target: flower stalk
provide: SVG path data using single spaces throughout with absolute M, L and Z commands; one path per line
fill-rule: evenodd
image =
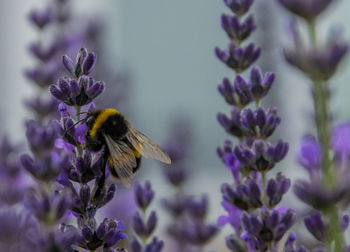
M 348 50 L 348 46 L 341 41 L 338 36 L 332 35 L 324 46 L 318 41 L 317 26 L 318 15 L 322 13 L 333 1 L 329 0 L 318 1 L 312 0 L 305 2 L 297 0 L 279 0 L 280 3 L 289 11 L 305 21 L 307 25 L 309 42 L 310 46 L 307 49 L 303 44 L 295 23 L 293 21 L 291 28 L 294 44 L 294 49 L 290 50 L 285 50 L 284 54 L 287 61 L 308 76 L 312 82 L 312 95 L 314 106 L 314 117 L 317 134 L 317 140 L 309 137 L 304 138 L 301 147 L 304 149 L 300 152 L 299 161 L 303 167 L 307 169 L 310 175 L 310 182 L 302 181 L 298 181 L 294 189 L 296 194 L 300 199 L 313 207 L 316 211 L 320 211 L 328 222 L 325 222 L 319 212 L 314 213 L 304 219 L 305 227 L 330 251 L 339 252 L 344 251 L 345 247 L 343 235 L 344 229 L 341 228 L 339 212 L 342 199 L 344 198 L 337 196 L 348 190 L 346 185 L 342 185 L 342 177 L 347 175 L 341 173 L 336 160 L 337 152 L 332 150 L 331 142 L 331 118 L 329 106 L 329 81 L 336 71 L 339 64 L 346 54 Z
M 330 146 L 330 131 L 329 98 L 328 82 L 319 78 L 312 78 L 313 86 L 313 99 L 315 111 L 315 121 L 318 139 L 323 149 L 322 158 L 322 163 L 324 183 L 325 187 L 332 188 L 337 185 L 336 177 L 335 176 L 336 172 L 332 164 Z M 334 242 L 334 252 L 341 252 L 345 246 L 342 232 L 340 232 L 339 222 L 338 207 L 335 205 L 328 210 L 324 211 L 325 216 L 328 216 L 330 225 L 329 237 L 327 240 L 329 250 Z M 309 32 L 309 38 L 314 49 L 317 49 L 317 43 L 316 22 L 312 20 L 308 22 Z

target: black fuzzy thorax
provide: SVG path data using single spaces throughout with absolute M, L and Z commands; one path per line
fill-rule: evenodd
M 102 111 L 96 111 L 87 116 L 89 117 L 86 123 L 88 128 L 88 133 L 86 137 L 86 149 L 96 152 L 100 150 L 106 144 L 105 141 L 104 135 L 108 135 L 115 141 L 119 141 L 124 139 L 126 134 L 128 130 L 127 124 L 124 118 L 121 114 L 116 114 L 108 117 L 107 120 L 102 123 L 98 129 L 95 137 L 93 138 L 90 134 L 91 129 L 94 127 L 97 118 Z

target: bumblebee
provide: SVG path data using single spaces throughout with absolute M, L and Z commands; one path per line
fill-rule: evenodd
M 105 148 L 105 153 L 104 153 L 108 160 L 108 164 L 111 174 L 118 179 L 120 179 L 126 188 L 130 186 L 134 175 L 140 167 L 141 161 L 141 157 L 152 158 L 167 164 L 171 164 L 171 160 L 166 152 L 149 138 L 140 132 L 133 128 L 129 121 L 128 122 L 119 111 L 109 108 L 110 109 L 98 110 L 88 114 L 86 118 L 86 123 L 88 128 L 88 132 L 86 136 L 86 149 L 94 152 L 98 152 Z

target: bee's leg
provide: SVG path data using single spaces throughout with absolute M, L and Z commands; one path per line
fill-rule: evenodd
M 108 158 L 108 155 L 105 153 L 101 158 L 99 161 L 101 165 L 101 175 L 97 177 L 95 182 L 93 196 L 93 201 L 95 205 L 97 205 L 101 194 L 105 189 L 105 183 L 106 179 L 105 175 L 106 171 L 105 171 Z

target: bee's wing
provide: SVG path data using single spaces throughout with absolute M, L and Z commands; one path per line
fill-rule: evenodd
M 124 185 L 126 187 L 130 187 L 133 177 L 133 169 L 136 165 L 136 161 L 134 153 L 132 149 L 125 143 L 120 141 L 116 142 L 109 136 L 108 135 L 104 135 L 110 154 L 110 156 L 112 160 L 115 171 Z
M 167 164 L 171 164 L 171 160 L 167 153 L 159 146 L 155 143 L 149 138 L 140 132 L 133 128 L 129 122 L 127 122 L 129 131 L 127 135 L 127 138 L 134 148 L 144 156 L 144 157 L 149 158 L 153 158 Z

